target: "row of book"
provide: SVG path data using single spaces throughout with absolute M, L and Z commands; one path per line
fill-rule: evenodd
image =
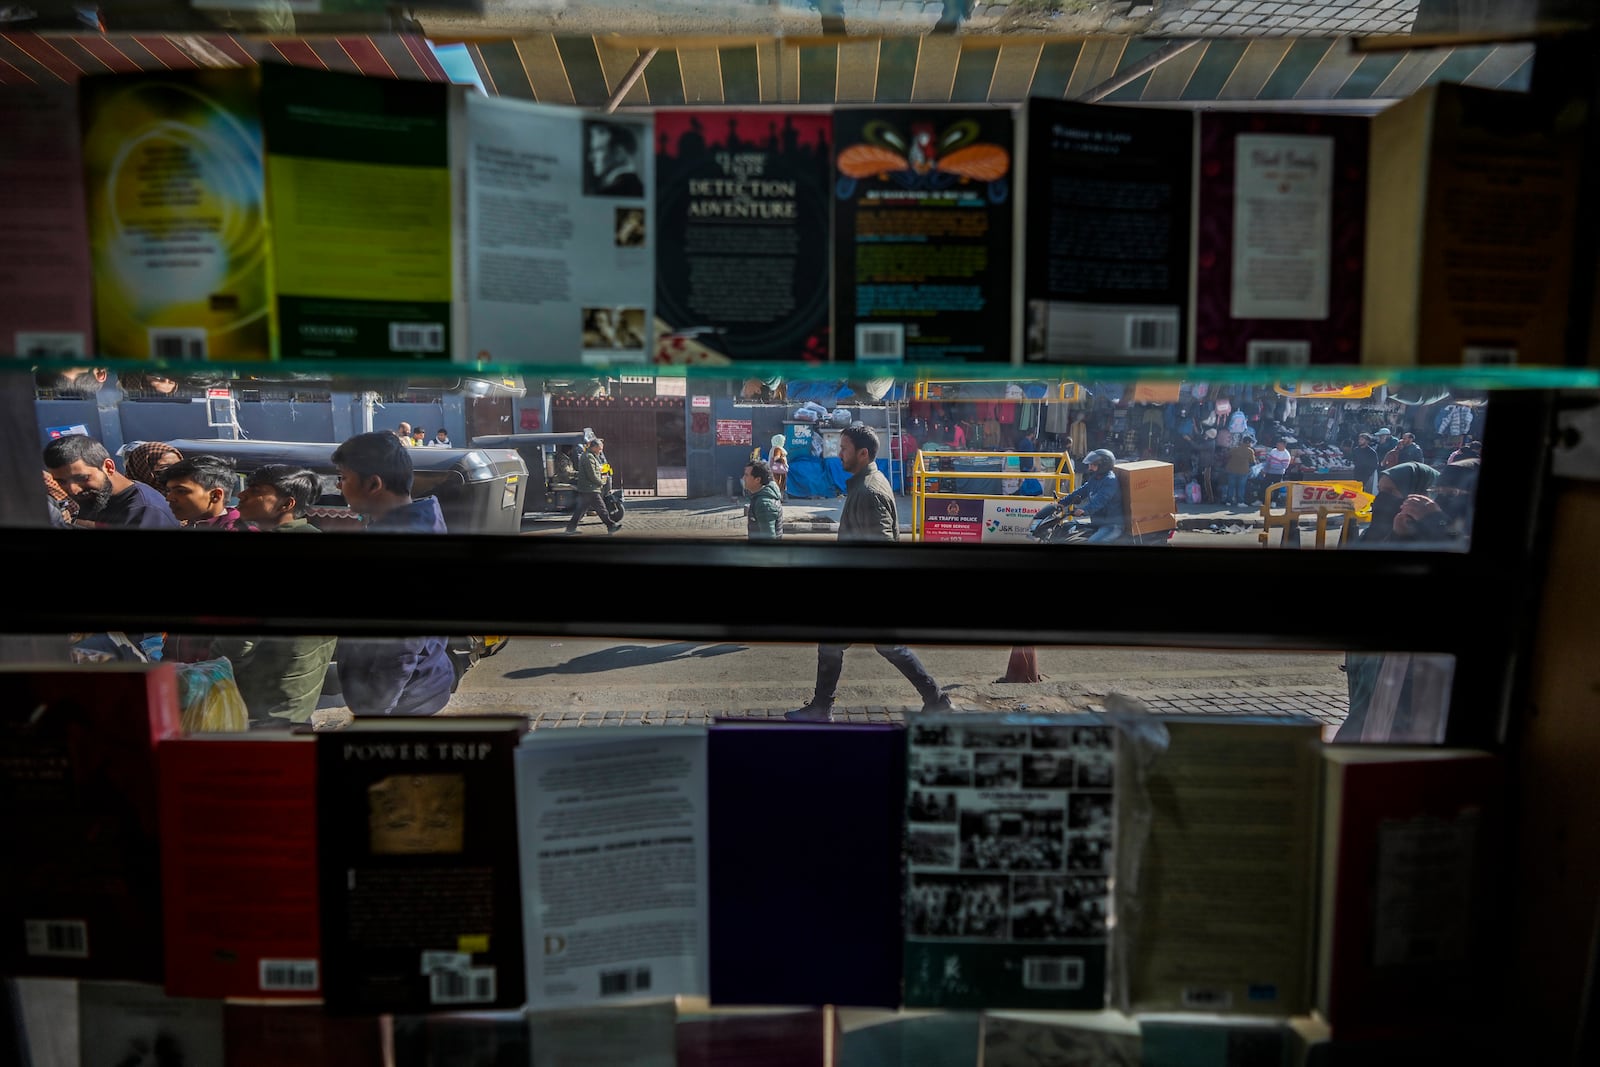
M 315 1000 L 332 1016 L 569 1009 L 663 998 L 707 998 L 710 1005 L 1220 1013 L 1285 1019 L 1316 1011 L 1346 1038 L 1465 1017 L 1487 992 L 1500 806 L 1500 757 L 1483 751 L 1325 745 L 1319 723 L 1294 719 L 1161 718 L 1145 714 L 919 716 L 907 726 L 723 720 L 709 726 L 529 730 L 523 715 L 361 719 L 331 732 L 180 735 L 174 666 L 166 663 L 0 668 L 0 836 L 10 867 L 0 886 L 0 974 L 150 983 L 174 998 Z
M 1375 115 L 1137 107 L 1034 98 L 1021 108 L 891 107 L 684 109 L 605 113 L 482 95 L 465 87 L 269 65 L 247 68 L 88 76 L 72 87 L 5 88 L 0 123 L 21 133 L 0 157 L 0 355 L 146 359 L 423 359 L 573 364 L 764 361 L 1350 364 L 1563 362 L 1572 283 L 1575 238 L 1586 113 L 1513 92 L 1435 83 Z

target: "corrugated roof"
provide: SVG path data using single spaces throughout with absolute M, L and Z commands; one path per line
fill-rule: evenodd
M 247 65 L 267 61 L 285 61 L 293 64 L 384 77 L 445 81 L 449 79 L 424 38 L 416 35 L 332 36 L 304 38 L 263 38 L 216 34 L 143 33 L 75 34 L 0 32 L 0 85 L 75 81 L 82 74 Z

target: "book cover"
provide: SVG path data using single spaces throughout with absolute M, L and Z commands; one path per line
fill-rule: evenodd
M 83 981 L 79 988 L 79 1063 L 87 1067 L 121 1067 L 128 1064 L 224 1064 L 224 1035 L 223 1002 L 217 999 L 167 997 L 158 984 L 105 981 Z
M 661 237 L 653 203 L 654 169 L 650 115 L 593 114 L 573 108 L 472 94 L 466 97 L 456 156 L 457 173 L 465 191 L 465 260 L 468 343 L 467 359 L 556 363 L 645 363 L 650 361 L 654 340 L 655 253 Z
M 1321 724 L 1311 720 L 1259 717 L 1164 718 L 1167 747 L 1140 761 L 1129 744 L 1120 750 L 1117 825 L 1116 953 L 1126 985 L 1113 1000 L 1123 1011 L 1295 1015 L 1310 1011 L 1314 932 L 1315 843 L 1321 790 Z
M 1365 257 L 1369 120 L 1368 116 L 1210 110 L 1199 114 L 1198 221 L 1196 243 L 1195 362 L 1280 366 L 1357 363 L 1361 348 L 1362 284 Z
M 1338 1040 L 1397 1035 L 1442 1024 L 1468 1023 L 1493 1011 L 1498 941 L 1504 928 L 1494 874 L 1503 862 L 1504 770 L 1500 756 L 1478 750 L 1391 746 L 1327 746 L 1322 809 L 1316 1008 Z
M 164 740 L 158 748 L 162 880 L 165 921 L 165 991 L 172 996 L 261 998 L 321 996 L 316 839 L 316 740 L 314 734 L 260 733 L 200 734 Z
M 315 1004 L 251 1003 L 228 1001 L 223 1005 L 223 1036 L 226 1067 L 388 1067 L 384 1047 L 393 1040 L 388 1019 L 382 1016 L 332 1016 Z
M 836 1059 L 837 1067 L 971 1067 L 978 1062 L 981 1018 L 979 1012 L 839 1009 L 840 1037 Z
M 679 1067 L 733 1067 L 754 1063 L 767 1067 L 826 1067 L 829 1027 L 828 1012 L 820 1008 L 782 1011 L 753 1009 L 702 1012 L 686 1011 L 681 1014 L 676 1029 L 676 1061 Z
M 81 357 L 94 353 L 89 254 L 76 86 L 64 85 L 8 85 L 0 89 L 0 129 L 7 131 L 0 143 L 0 355 L 24 358 Z
M 0 1024 L 8 1024 L 16 1045 L 26 1049 L 26 1067 L 76 1067 L 80 1062 L 78 1009 L 79 982 L 69 979 L 34 978 L 7 978 L 4 985 L 10 999 L 8 1012 L 4 1001 L 0 1001 Z
M 544 1067 L 612 1067 L 624 1064 L 630 1067 L 677 1067 L 676 1053 L 678 1008 L 675 998 L 592 1008 L 529 1011 L 527 1020 L 534 1063 Z
M 442 83 L 373 77 L 271 63 L 259 67 L 278 326 L 281 357 L 357 359 L 407 358 L 448 359 L 453 350 L 452 311 L 455 300 L 450 115 L 461 88 Z
M 697 108 L 655 111 L 656 164 L 656 307 L 661 333 L 655 357 L 661 363 L 722 363 L 741 360 L 828 361 L 831 353 L 830 339 L 832 115 L 827 112 L 789 109 L 711 110 Z
M 102 356 L 172 360 L 260 360 L 274 357 L 272 286 L 259 87 L 264 68 L 245 67 L 86 76 L 79 81 L 83 166 L 92 271 L 96 344 Z
M 901 959 L 902 830 L 905 799 L 905 735 L 898 725 L 804 724 L 727 721 L 712 725 L 708 738 L 709 968 L 712 1005 L 832 1005 L 894 1007 L 900 1003 Z
M 394 1043 L 393 1067 L 455 1067 L 459 1065 L 544 1064 L 530 1055 L 528 1014 L 520 1011 L 450 1012 L 395 1016 L 393 1021 Z
M 1158 1017 L 1141 1014 L 1139 1020 L 1142 1059 L 1140 1067 L 1295 1067 L 1305 1061 L 1294 1057 L 1300 1037 L 1287 1021 L 1237 1019 L 1225 1017 Z
M 1539 97 L 1523 92 L 1437 82 L 1380 112 L 1371 119 L 1370 190 L 1366 219 L 1368 257 L 1364 288 L 1362 362 L 1382 365 L 1564 363 L 1573 249 L 1580 200 L 1585 111 L 1580 101 L 1553 113 Z
M 517 819 L 520 829 L 528 998 L 532 1009 L 572 1008 L 674 996 L 705 996 L 707 987 L 707 738 L 704 726 L 643 727 L 531 732 L 517 752 Z
M 986 1067 L 1036 1067 L 1041 1064 L 1088 1065 L 1095 1067 L 1143 1067 L 1140 1027 L 1134 1018 L 1114 1011 L 1085 1011 L 1020 1012 L 990 1011 L 982 1013 L 979 1062 Z
M 1027 227 L 1024 240 L 1025 360 L 1029 362 L 1176 364 L 1188 361 L 1187 326 L 1190 296 L 1194 115 L 1185 109 L 1112 106 L 1034 97 L 1026 104 Z
M 340 730 L 317 733 L 317 822 L 323 987 L 327 1009 L 342 1014 L 416 1014 L 431 1011 L 519 1009 L 524 1003 L 522 908 L 517 859 L 518 843 L 512 756 L 528 725 L 523 715 L 357 720 Z
M 1114 729 L 1105 718 L 1093 714 L 1039 716 L 967 714 L 920 716 L 908 726 L 904 1003 L 907 1007 L 1063 1009 L 1099 1010 L 1105 1004 L 1110 875 L 1112 871 L 1116 778 Z
M 0 917 L 8 933 L 0 944 L 0 973 L 44 977 L 99 978 L 159 982 L 162 976 L 162 924 L 156 748 L 160 739 L 178 735 L 180 713 L 176 669 L 173 665 L 129 663 L 0 667 L 0 809 L 8 814 L 0 824 L 0 853 L 8 857 L 7 877 L 0 879 Z
M 1014 118 L 1008 109 L 901 107 L 892 109 L 840 108 L 834 110 L 834 359 L 847 362 L 1011 362 L 1014 187 Z

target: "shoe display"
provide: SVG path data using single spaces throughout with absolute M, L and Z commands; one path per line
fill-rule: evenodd
M 833 708 L 832 702 L 820 704 L 812 701 L 802 707 L 786 713 L 784 718 L 789 721 L 799 721 L 822 722 L 830 721 Z

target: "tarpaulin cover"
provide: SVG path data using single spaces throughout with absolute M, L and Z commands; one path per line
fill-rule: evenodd
M 822 459 L 807 457 L 791 459 L 788 480 L 788 497 L 799 499 L 828 499 L 843 495 L 848 477 L 837 457 Z M 891 481 L 896 492 L 902 492 L 901 477 L 890 475 L 886 460 L 880 458 L 876 463 Z

